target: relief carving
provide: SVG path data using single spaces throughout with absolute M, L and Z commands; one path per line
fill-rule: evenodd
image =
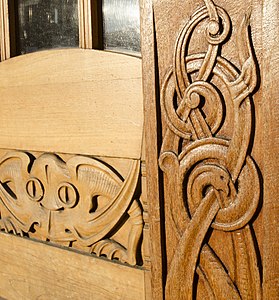
M 232 28 L 230 17 L 226 11 L 209 0 L 204 0 L 205 6 L 195 12 L 179 33 L 174 50 L 173 64 L 163 80 L 161 92 L 161 107 L 163 119 L 166 125 L 159 162 L 164 175 L 166 211 L 168 224 L 176 234 L 177 246 L 173 252 L 169 252 L 170 259 L 165 290 L 167 299 L 191 299 L 202 295 L 208 299 L 261 299 L 260 277 L 257 262 L 256 248 L 251 223 L 258 207 L 260 192 L 260 186 L 257 168 L 249 153 L 249 147 L 252 137 L 252 102 L 251 95 L 257 84 L 257 70 L 249 35 L 249 12 L 237 25 L 237 42 L 239 61 L 242 68 L 238 69 L 221 55 L 222 44 L 228 43 Z M 216 231 L 226 236 L 232 264 L 225 264 L 218 254 L 218 245 L 211 246 L 209 242 Z M 208 47 L 206 53 L 188 53 L 192 35 L 199 24 L 203 24 L 204 32 L 200 32 L 202 38 L 206 39 Z M 226 247 L 221 239 L 219 245 Z
M 7 232 L 51 242 L 93 253 L 99 256 L 105 256 L 110 259 L 115 259 L 133 265 L 137 264 L 138 248 L 143 226 L 141 206 L 135 196 L 135 192 L 138 185 L 140 166 L 140 161 L 135 160 L 131 162 L 130 170 L 125 180 L 111 167 L 97 159 L 80 156 L 75 156 L 65 161 L 55 154 L 43 154 L 36 158 L 29 153 L 14 151 L 6 154 L 0 161 L 0 210 L 1 214 L 0 225 L 1 230 Z

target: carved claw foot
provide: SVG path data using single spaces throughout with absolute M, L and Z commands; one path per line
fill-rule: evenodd
M 13 224 L 13 222 L 9 219 L 11 218 L 3 218 L 1 219 L 0 220 L 0 231 L 7 233 L 11 233 L 17 235 L 23 236 L 23 231 L 21 229 L 17 228 L 17 226 Z
M 104 256 L 111 260 L 118 260 L 123 263 L 135 264 L 135 261 L 130 258 L 128 254 L 126 249 L 115 241 L 109 239 L 105 239 L 98 242 L 94 244 L 91 248 L 91 253 L 93 253 L 99 257 Z

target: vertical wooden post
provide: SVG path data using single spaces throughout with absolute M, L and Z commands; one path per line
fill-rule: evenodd
M 279 87 L 278 87 L 279 73 L 279 5 L 278 1 L 270 0 L 265 0 L 263 6 L 262 38 L 263 46 L 262 77 L 262 92 L 263 104 L 261 109 L 262 119 L 262 139 L 263 147 L 262 151 L 264 164 L 264 170 L 263 178 L 264 182 L 263 203 L 263 208 L 262 212 L 264 221 L 263 232 L 263 299 L 279 299 L 279 227 L 278 223 L 279 217 L 279 203 L 278 199 L 279 191 L 279 173 L 278 169 L 279 165 Z
M 146 155 L 146 176 L 147 190 L 148 208 L 150 223 L 150 245 L 152 300 L 159 300 L 163 299 L 163 275 L 161 228 L 162 224 L 160 216 L 161 215 L 160 190 L 159 182 L 158 155 L 158 135 L 159 131 L 157 125 L 157 117 L 158 105 L 156 79 L 156 57 L 155 59 L 156 51 L 154 41 L 154 25 L 152 4 L 152 0 L 141 0 L 141 35 L 142 39 L 141 48 L 142 57 L 143 77 L 144 106 L 145 118 L 145 133 Z
M 9 58 L 10 58 L 10 45 L 9 26 L 9 17 L 8 4 L 8 0 L 0 0 L 0 35 L 1 61 L 3 61 Z
M 92 29 L 91 0 L 80 0 L 78 1 L 79 13 L 79 29 L 80 43 L 80 47 L 86 49 L 92 49 L 93 44 L 92 43 Z

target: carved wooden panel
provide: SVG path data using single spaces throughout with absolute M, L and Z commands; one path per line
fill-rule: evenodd
M 92 253 L 98 256 L 103 256 L 133 265 L 142 264 L 141 251 L 141 242 L 143 226 L 142 211 L 139 199 L 140 195 L 138 191 L 139 183 L 140 160 L 124 160 L 128 167 L 128 172 L 124 179 L 109 163 L 97 158 L 82 156 L 70 156 L 63 158 L 57 154 L 43 153 L 35 154 L 18 151 L 9 151 L 0 158 L 0 210 L 1 214 L 0 225 L 1 230 L 6 232 L 50 242 Z
M 258 64 L 254 52 L 252 37 L 254 22 L 250 25 L 252 5 L 242 2 L 237 6 L 230 1 L 225 2 L 208 0 L 200 1 L 186 1 L 154 1 L 153 11 L 154 21 L 154 66 L 158 70 L 156 82 L 160 87 L 160 95 L 155 96 L 160 103 L 159 117 L 162 128 L 162 141 L 158 135 L 160 151 L 158 159 L 163 179 L 163 204 L 161 208 L 161 224 L 166 243 L 162 261 L 165 269 L 165 281 L 163 275 L 163 288 L 166 299 L 262 299 L 262 294 L 260 245 L 254 230 L 254 224 L 261 208 L 261 171 L 252 154 L 254 145 L 255 125 L 254 97 L 260 86 Z

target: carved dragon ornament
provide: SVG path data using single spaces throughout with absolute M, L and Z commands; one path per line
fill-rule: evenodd
M 171 215 L 172 225 L 176 230 L 179 242 L 170 263 L 166 284 L 166 299 L 173 299 L 171 295 L 176 295 L 175 299 L 193 299 L 196 294 L 194 281 L 197 274 L 206 287 L 208 299 L 261 299 L 260 275 L 257 264 L 256 247 L 252 236 L 251 221 L 258 207 L 260 186 L 256 165 L 248 153 L 252 128 L 251 95 L 257 84 L 257 71 L 249 36 L 249 14 L 245 15 L 242 21 L 238 24 L 237 41 L 239 60 L 241 66 L 240 71 L 220 54 L 222 45 L 228 42 L 231 31 L 231 20 L 226 11 L 209 0 L 204 0 L 205 5 L 194 13 L 179 33 L 174 50 L 173 63 L 163 81 L 161 91 L 161 104 L 162 116 L 166 124 L 159 162 L 164 175 L 168 180 L 168 187 L 172 190 L 171 195 L 164 201 L 169 202 L 170 211 L 165 212 Z M 205 238 L 209 231 L 222 231 L 230 235 L 233 245 L 234 268 L 227 270 L 218 256 L 207 243 Z M 194 30 L 201 23 L 206 24 L 204 35 L 208 45 L 207 53 L 188 53 L 188 47 Z M 224 137 L 218 134 L 226 122 L 229 109 L 231 111 L 232 135 Z M 210 108 L 203 112 L 202 105 L 206 105 Z
M 139 176 L 140 161 L 132 161 L 129 174 L 124 181 L 111 167 L 97 159 L 81 156 L 74 156 L 65 162 L 57 155 L 45 153 L 36 158 L 29 153 L 14 151 L 6 154 L 0 161 L 0 210 L 1 214 L 0 229 L 6 232 L 52 242 L 65 246 L 79 249 L 94 254 L 134 265 L 137 263 L 137 254 L 143 226 L 142 211 L 137 199 L 134 198 Z M 117 233 L 122 230 L 122 234 Z

